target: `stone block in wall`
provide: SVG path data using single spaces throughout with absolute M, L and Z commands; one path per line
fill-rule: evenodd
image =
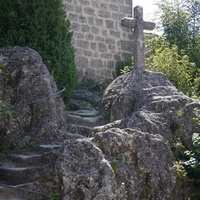
M 94 35 L 90 33 L 89 33 L 85 35 L 86 40 L 91 41 L 95 40 L 94 39 Z
M 90 1 L 88 0 L 79 0 L 80 4 L 87 6 L 91 5 L 90 4 Z
M 77 40 L 77 47 L 84 48 L 84 49 L 88 49 L 89 47 L 89 42 L 84 40 Z
M 110 31 L 110 35 L 116 38 L 120 38 L 120 33 L 121 32 L 117 31 L 110 30 L 109 33 Z
M 103 37 L 107 37 L 108 35 L 108 31 L 106 30 L 102 30 L 102 35 Z
M 107 61 L 107 65 L 106 63 L 107 68 L 113 71 L 114 69 L 115 71 L 115 62 L 112 60 Z
M 111 0 L 112 3 L 120 4 L 124 4 L 124 0 Z
M 108 4 L 106 3 L 100 3 L 100 8 L 103 10 L 108 10 Z
M 112 11 L 119 12 L 119 6 L 115 4 L 110 3 L 109 5 L 109 9 L 112 13 Z
M 98 51 L 101 52 L 107 52 L 107 45 L 104 43 L 99 43 L 98 46 Z
M 106 20 L 105 22 L 106 24 L 106 28 L 110 29 L 114 29 L 114 21 L 112 20 Z
M 112 60 L 112 54 L 110 53 L 101 53 L 100 56 L 102 59 L 107 59 Z
M 75 10 L 75 6 L 71 4 L 65 3 L 64 4 L 64 5 L 67 11 L 74 12 Z
M 84 56 L 77 56 L 76 58 L 76 62 L 77 64 L 81 64 L 82 68 L 86 68 L 84 69 L 88 68 L 89 64 L 89 58 L 88 58 Z
M 98 42 L 104 42 L 105 40 L 105 38 L 100 36 L 95 36 L 95 41 Z
M 125 4 L 129 5 L 129 7 L 132 3 L 132 0 L 125 0 Z
M 118 21 L 120 25 L 120 23 L 122 18 L 127 16 L 127 13 L 125 13 L 113 12 L 112 15 L 111 19 L 112 18 L 114 20 Z
M 77 14 L 69 13 L 68 18 L 71 22 L 77 22 L 78 20 L 78 15 Z
M 90 49 L 94 51 L 98 50 L 97 49 L 97 43 L 95 42 L 91 42 L 90 45 Z
M 100 73 L 101 76 L 106 76 L 110 78 L 114 77 L 113 76 L 112 71 L 108 69 L 105 68 L 101 70 Z
M 75 22 L 71 22 L 71 29 L 75 32 L 79 32 L 80 30 L 81 25 L 79 23 Z
M 77 32 L 75 32 L 74 35 L 76 38 L 83 39 L 85 38 L 83 33 Z
M 75 5 L 75 13 L 80 14 L 84 13 L 83 12 L 82 10 L 82 6 L 78 5 Z M 69 11 L 71 10 L 69 9 L 68 9 Z
M 109 45 L 115 45 L 115 40 L 111 38 L 106 38 L 106 43 Z
M 103 27 L 104 23 L 104 20 L 102 19 L 96 18 L 95 21 L 95 26 L 98 26 Z
M 90 62 L 90 67 L 96 69 L 105 67 L 104 66 L 103 61 L 100 59 L 91 59 Z
M 98 12 L 98 16 L 104 18 L 110 18 L 111 16 L 110 12 L 108 11 L 101 10 Z
M 96 76 L 96 70 L 92 68 L 88 68 L 85 72 L 85 78 L 90 79 L 94 79 Z
M 85 56 L 92 57 L 93 55 L 93 51 L 85 50 L 83 52 L 84 57 Z
M 100 8 L 99 1 L 94 0 L 94 1 L 91 2 L 91 6 L 96 9 L 99 9 Z
M 94 58 L 99 58 L 100 56 L 99 52 L 94 52 Z
M 83 54 L 83 50 L 81 49 L 77 49 L 75 50 L 76 56 L 82 56 Z
M 81 32 L 85 32 L 86 33 L 90 32 L 90 26 L 87 24 L 82 24 L 81 27 Z
M 87 22 L 90 26 L 93 25 L 94 27 L 94 17 L 92 16 L 88 16 L 87 18 Z
M 133 42 L 127 41 L 120 41 L 121 50 L 124 52 L 131 52 L 132 51 L 133 53 Z
M 123 13 L 131 13 L 132 8 L 131 7 L 126 5 L 127 6 L 121 5 L 119 8 L 120 12 Z
M 82 15 L 79 15 L 78 19 L 79 17 L 79 21 L 82 25 L 82 23 L 87 23 L 87 19 L 86 16 Z
M 98 28 L 94 26 L 92 26 L 91 29 L 91 33 L 95 34 L 96 35 L 100 34 L 99 33 L 99 28 Z
M 94 17 L 95 13 L 95 10 L 94 9 L 89 7 L 85 7 L 84 9 L 84 13 L 87 15 L 93 15 Z

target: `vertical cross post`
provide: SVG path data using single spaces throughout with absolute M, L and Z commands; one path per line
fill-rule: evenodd
M 121 20 L 121 24 L 122 26 L 127 27 L 134 28 L 134 48 L 133 52 L 134 60 L 134 69 L 137 70 L 145 70 L 145 55 L 144 36 L 144 29 L 147 30 L 153 30 L 155 27 L 155 23 L 143 21 L 143 8 L 139 6 L 135 6 L 137 7 L 134 7 L 134 18 L 128 18 L 126 17 Z

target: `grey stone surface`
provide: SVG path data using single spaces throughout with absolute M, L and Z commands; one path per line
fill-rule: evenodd
M 148 132 L 152 134 L 159 134 L 163 136 L 166 141 L 172 141 L 178 137 L 187 147 L 192 148 L 192 134 L 196 131 L 198 131 L 198 127 L 194 120 L 195 115 L 194 112 L 194 108 L 200 109 L 200 102 L 186 96 L 172 85 L 164 74 L 144 71 L 133 71 L 133 72 L 120 76 L 107 87 L 103 99 L 103 105 L 100 114 L 104 116 L 109 116 L 111 124 L 106 125 L 105 129 L 112 127 L 127 128 L 135 128 L 145 132 Z
M 0 70 L 0 77 L 2 87 L 0 92 L 1 110 L 6 110 L 0 114 L 1 139 L 0 142 L 3 147 L 10 149 L 21 148 L 24 146 L 32 144 L 55 142 L 63 139 L 66 134 L 66 117 L 65 106 L 61 97 L 60 94 L 53 96 L 52 95 L 58 91 L 57 87 L 38 53 L 29 48 L 13 47 L 14 48 L 1 49 L 0 54 L 4 57 L 3 61 L 3 65 L 5 65 L 5 70 Z M 8 109 L 17 107 L 16 109 L 10 110 Z M 39 101 L 38 100 L 44 98 L 46 99 Z M 45 98 L 49 96 L 52 96 L 51 98 Z
M 65 141 L 65 147 L 57 163 L 57 167 L 60 180 L 62 181 L 64 186 L 63 191 L 64 195 L 63 199 L 96 199 L 100 200 L 104 199 L 108 200 L 117 199 L 161 199 L 168 199 L 172 196 L 176 181 L 176 174 L 174 164 L 174 158 L 169 148 L 164 142 L 163 138 L 159 135 L 152 135 L 148 133 L 143 133 L 139 131 L 130 129 L 123 130 L 117 129 L 110 129 L 104 132 L 97 133 L 92 140 L 92 142 L 86 139 L 71 140 Z

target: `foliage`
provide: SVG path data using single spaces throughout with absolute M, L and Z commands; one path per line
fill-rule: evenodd
M 117 76 L 121 76 L 119 75 L 129 72 L 133 70 L 133 58 L 125 60 L 121 60 L 118 62 L 117 73 L 116 71 Z
M 179 55 L 178 51 L 178 47 L 175 45 L 170 45 L 165 39 L 165 37 L 160 36 L 162 37 L 157 37 L 153 38 L 150 40 L 148 40 L 147 44 L 146 44 L 148 52 L 150 56 L 146 60 L 147 69 L 153 71 L 161 72 L 165 73 L 171 82 L 179 89 L 186 94 L 191 96 L 194 95 L 193 79 L 192 76 L 194 70 L 195 72 L 195 64 L 190 62 L 188 56 L 184 54 L 186 52 L 182 51 Z
M 172 146 L 172 150 L 177 160 L 176 165 L 177 171 L 178 177 L 184 180 L 185 179 L 188 177 L 190 181 L 194 184 L 195 188 L 192 194 L 193 196 L 197 196 L 200 197 L 200 133 L 194 133 L 192 137 L 193 143 L 193 150 L 189 150 L 180 142 L 175 142 L 175 145 Z M 196 118 L 199 128 L 200 126 L 200 111 L 198 110 L 195 111 L 197 117 Z
M 61 197 L 59 193 L 50 193 L 49 196 L 49 200 L 61 200 Z
M 200 0 L 182 0 L 184 1 L 175 0 L 171 1 L 167 0 L 162 0 L 157 4 L 160 9 L 160 19 L 163 30 L 167 40 L 171 46 L 175 44 L 178 48 L 179 55 L 183 49 L 189 57 L 190 62 L 194 62 L 196 64 L 196 68 L 200 70 L 200 54 L 198 49 L 200 48 L 200 36 L 199 32 L 200 22 Z M 193 78 L 198 77 L 197 71 L 193 71 Z
M 178 47 L 175 45 L 170 45 L 170 43 L 166 41 L 166 38 L 162 36 L 158 37 L 152 37 L 152 39 L 148 39 L 146 42 L 146 46 L 147 52 L 146 52 L 148 56 L 145 61 L 146 61 L 146 64 L 147 70 L 158 72 L 162 72 L 166 74 L 168 78 L 173 84 L 176 87 L 186 94 L 193 97 L 196 96 L 198 97 L 200 94 L 200 78 L 198 77 L 194 79 L 193 78 L 193 74 L 196 69 L 195 64 L 190 62 L 188 56 L 183 53 L 186 53 L 182 50 L 180 54 L 178 52 Z M 130 62 L 129 60 L 126 62 L 121 62 L 121 74 L 131 71 L 134 69 L 133 62 L 133 58 Z
M 183 166 L 184 166 L 186 170 L 188 175 L 192 180 L 198 188 L 199 190 L 200 188 L 200 135 L 199 133 L 195 133 L 193 136 L 193 141 L 194 151 L 186 150 L 184 153 L 187 159 L 183 162 Z M 198 196 L 200 196 L 200 189 L 199 192 Z
M 32 1 L 20 0 L 2 0 L 0 3 L 1 10 L 0 15 L 1 20 L 0 21 L 0 47 L 4 47 L 17 45 L 24 46 L 28 46 L 39 52 L 57 84 L 66 88 L 64 96 L 64 100 L 68 100 L 70 94 L 75 84 L 75 71 L 74 50 L 71 43 L 72 37 L 72 33 L 70 30 L 70 24 L 69 20 L 66 20 L 66 14 L 62 4 L 62 0 L 43 0 L 45 1 L 37 0 Z

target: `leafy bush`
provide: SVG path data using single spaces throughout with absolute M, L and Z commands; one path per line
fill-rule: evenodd
M 155 37 L 147 42 L 147 46 L 148 52 L 150 55 L 150 57 L 146 59 L 146 61 L 147 69 L 153 71 L 162 72 L 166 74 L 169 79 L 173 84 L 175 86 L 179 89 L 184 93 L 190 96 L 194 96 L 193 79 L 192 75 L 196 68 L 195 69 L 195 64 L 190 62 L 188 56 L 184 54 L 184 51 L 181 52 L 181 55 L 178 54 L 178 49 L 176 45 L 172 45 L 170 48 L 170 44 L 166 41 L 164 37 Z
M 71 91 L 75 84 L 76 75 L 74 56 L 74 50 L 71 43 L 72 37 L 72 33 L 70 30 L 70 22 L 66 18 L 66 14 L 62 4 L 62 0 L 35 0 L 31 1 L 23 0 L 1 0 L 0 3 L 1 10 L 0 15 L 0 48 L 4 47 L 17 45 L 22 46 L 28 46 L 39 52 L 53 77 L 58 85 L 64 86 L 66 89 L 64 96 L 64 100 L 67 101 L 71 92 Z

